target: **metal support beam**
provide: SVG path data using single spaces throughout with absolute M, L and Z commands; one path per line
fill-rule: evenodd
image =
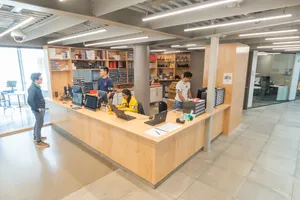
M 207 94 L 206 105 L 207 105 L 206 110 L 207 113 L 212 113 L 214 109 L 215 99 L 215 98 L 216 76 L 219 47 L 219 37 L 215 37 L 217 36 L 211 38 L 210 53 L 209 65 L 208 76 Z M 212 133 L 212 127 L 213 117 L 210 117 L 206 122 L 206 129 L 204 139 L 204 151 L 209 152 L 210 150 L 211 139 Z

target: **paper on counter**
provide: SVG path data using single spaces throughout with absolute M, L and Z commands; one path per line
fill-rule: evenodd
M 181 125 L 179 125 L 175 123 L 169 123 L 162 125 L 151 129 L 146 131 L 145 130 L 145 134 L 147 134 L 153 137 L 160 137 L 167 134 L 168 133 L 169 133 L 176 130 L 177 129 L 181 128 Z

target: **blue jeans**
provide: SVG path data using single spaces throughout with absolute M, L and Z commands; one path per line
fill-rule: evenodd
M 183 109 L 183 102 L 182 102 L 175 100 L 174 107 L 172 108 L 177 109 Z

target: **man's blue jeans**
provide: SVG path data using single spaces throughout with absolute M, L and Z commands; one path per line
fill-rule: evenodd
M 175 100 L 174 107 L 172 108 L 177 109 L 183 109 L 183 102 L 182 102 Z

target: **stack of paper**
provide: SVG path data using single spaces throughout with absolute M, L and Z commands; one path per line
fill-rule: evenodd
M 147 134 L 153 137 L 160 137 L 167 134 L 168 133 L 169 133 L 176 130 L 177 129 L 181 128 L 181 125 L 179 125 L 175 123 L 167 123 L 158 127 L 153 128 L 149 130 L 145 131 L 145 134 Z

